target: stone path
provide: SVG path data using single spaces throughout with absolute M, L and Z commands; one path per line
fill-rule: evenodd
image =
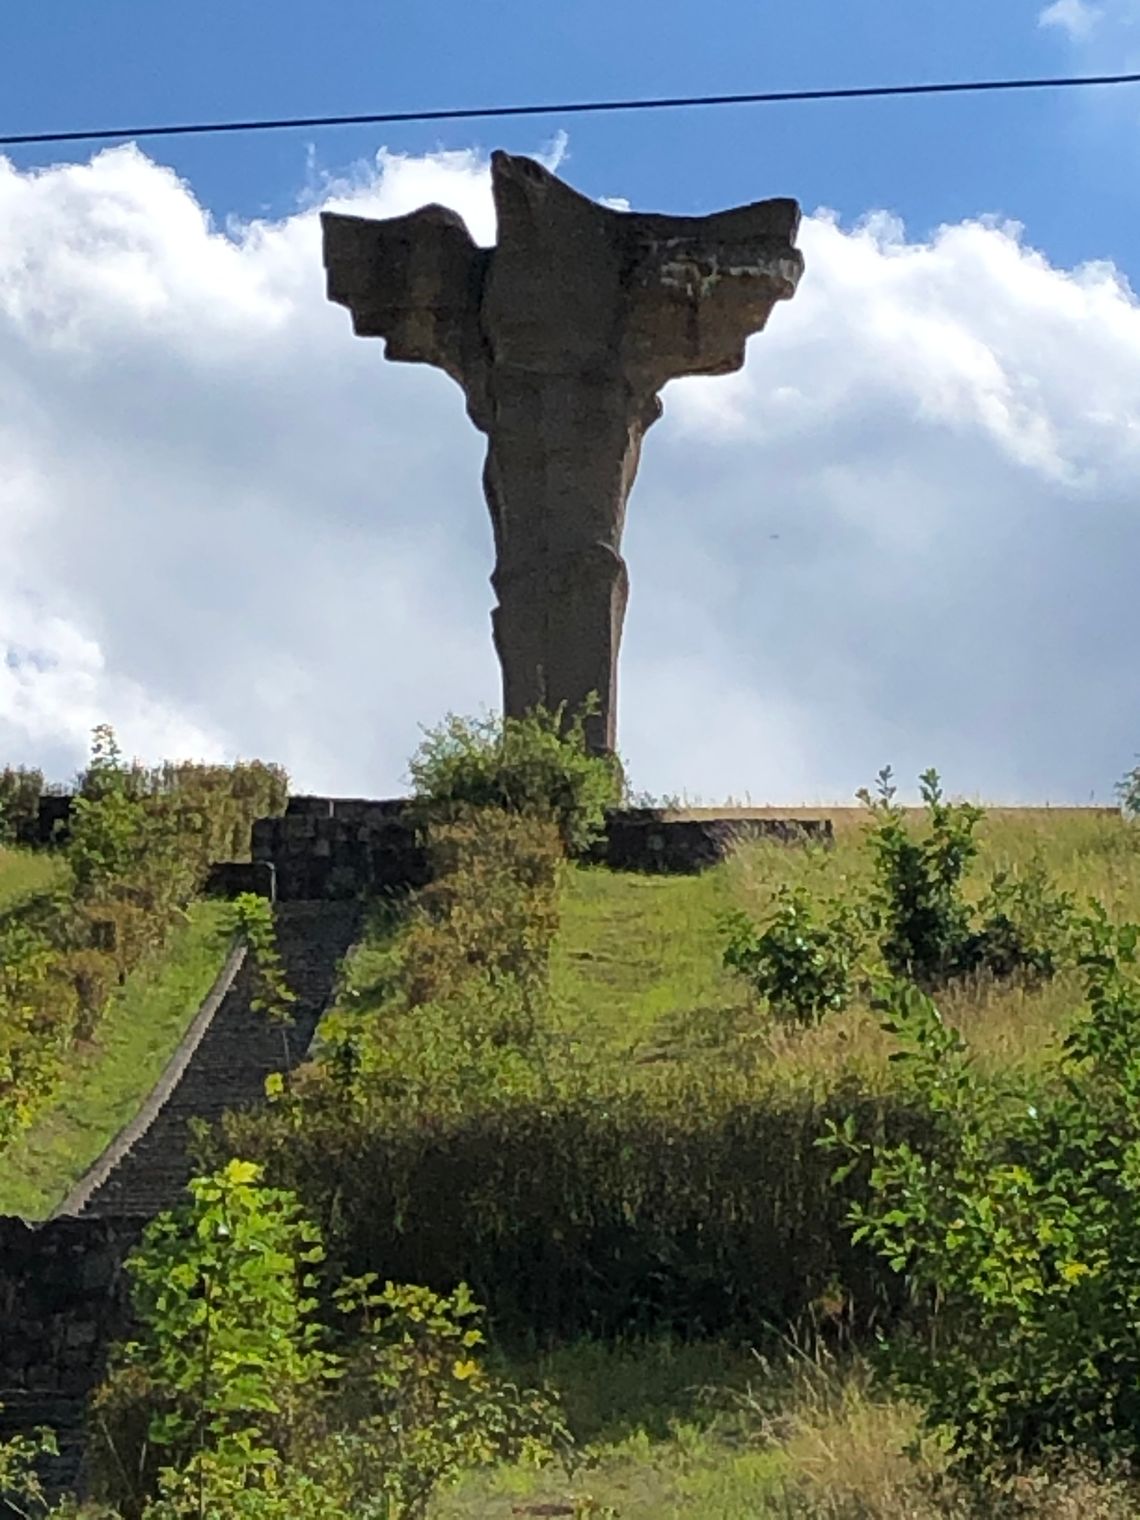
M 294 1066 L 308 1049 L 321 1012 L 331 992 L 337 965 L 351 943 L 358 918 L 354 904 L 290 901 L 276 907 L 277 939 L 288 983 L 297 996 L 293 1025 L 286 1033 L 249 1007 L 249 971 L 242 967 L 183 1076 L 146 1134 L 136 1143 L 81 1210 L 84 1215 L 140 1215 L 148 1218 L 183 1201 L 191 1166 L 186 1153 L 187 1123 L 190 1118 L 219 1119 L 225 1110 L 263 1101 L 265 1076 Z
M 322 1012 L 334 990 L 337 967 L 359 931 L 359 910 L 354 903 L 301 901 L 276 905 L 277 940 L 288 983 L 297 996 L 286 1048 L 280 1028 L 249 1008 L 249 972 L 241 969 L 186 1068 L 148 1129 L 130 1148 L 79 1210 L 79 1218 L 145 1219 L 182 1202 L 191 1167 L 187 1149 L 189 1119 L 217 1120 L 225 1110 L 263 1101 L 265 1076 L 295 1066 L 305 1055 Z M 42 1477 L 55 1495 L 73 1488 L 79 1480 L 82 1450 L 83 1395 L 71 1389 L 65 1392 L 48 1387 L 0 1390 L 0 1440 L 43 1423 L 55 1429 L 61 1450 L 60 1458 L 42 1464 Z M 105 1347 L 92 1347 L 91 1381 L 98 1381 Z M 0 1503 L 0 1516 L 17 1513 Z M 44 1384 L 50 1384 L 50 1369 L 45 1367 Z

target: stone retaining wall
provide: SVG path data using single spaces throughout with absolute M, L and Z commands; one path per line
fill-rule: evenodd
M 253 826 L 251 850 L 254 863 L 270 863 L 274 869 L 276 896 L 281 901 L 304 899 L 351 899 L 362 893 L 377 894 L 387 890 L 399 891 L 424 885 L 428 878 L 427 856 L 413 827 L 403 818 L 407 805 L 403 800 L 376 801 L 306 797 L 291 797 L 284 817 L 258 819 Z
M 205 889 L 209 895 L 230 896 L 249 891 L 279 901 L 344 899 L 423 886 L 428 878 L 428 861 L 420 838 L 408 820 L 408 799 L 336 798 L 301 795 L 290 797 L 284 816 L 259 819 L 252 825 L 251 862 L 221 862 L 212 867 Z M 661 872 L 695 872 L 716 864 L 742 839 L 768 837 L 791 843 L 832 843 L 832 823 L 825 819 L 717 814 L 714 810 L 670 811 L 638 808 L 615 810 L 608 815 L 606 838 L 593 851 L 591 859 L 616 869 Z M 56 829 L 65 828 L 70 798 L 44 796 L 36 839 L 45 843 Z
M 34 1227 L 19 1217 L 0 1217 L 0 1388 L 83 1395 L 102 1377 L 107 1347 L 129 1330 L 129 1281 L 121 1266 L 140 1236 L 145 1220 L 65 1217 Z
M 666 817 L 652 809 L 629 809 L 609 815 L 606 838 L 596 848 L 593 859 L 614 869 L 666 873 L 693 873 L 709 868 L 724 859 L 736 845 L 746 840 L 773 839 L 789 844 L 833 844 L 833 826 L 828 819 L 730 818 L 700 818 Z
M 428 878 L 428 861 L 421 841 L 408 819 L 408 799 L 378 800 L 293 796 L 283 817 L 257 820 L 253 829 L 253 862 L 274 867 L 277 899 L 354 897 L 358 894 L 421 887 Z M 679 873 L 701 871 L 719 862 L 741 839 L 772 838 L 788 843 L 832 843 L 833 833 L 830 819 L 777 819 L 769 816 L 709 816 L 707 809 L 699 816 L 644 808 L 615 810 L 608 815 L 606 835 L 591 854 L 594 861 L 616 869 Z

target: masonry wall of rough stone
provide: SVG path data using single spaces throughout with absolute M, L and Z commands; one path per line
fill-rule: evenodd
M 259 820 L 253 829 L 253 859 L 274 868 L 277 896 L 281 901 L 302 897 L 329 898 L 422 886 L 428 877 L 428 862 L 422 842 L 408 820 L 407 799 L 375 800 L 298 796 L 291 798 L 284 817 Z M 742 839 L 773 838 L 789 843 L 832 843 L 831 820 L 760 817 L 676 817 L 655 809 L 623 809 L 608 814 L 606 835 L 591 854 L 594 861 L 617 869 L 675 873 L 697 872 L 716 864 Z
M 204 890 L 211 895 L 230 896 L 251 891 L 274 900 L 341 899 L 423 886 L 429 874 L 423 842 L 408 821 L 408 799 L 333 798 L 301 795 L 290 798 L 284 816 L 257 820 L 253 826 L 251 862 L 219 862 L 212 869 Z M 608 814 L 606 837 L 592 852 L 594 861 L 617 869 L 683 873 L 703 870 L 720 860 L 742 839 L 768 837 L 791 843 L 832 842 L 832 824 L 826 819 L 680 817 L 652 809 L 620 809 Z M 55 830 L 66 827 L 68 797 L 43 797 L 38 837 L 45 843 Z
M 277 899 L 283 901 L 302 899 L 350 899 L 361 893 L 376 893 L 422 886 L 428 877 L 427 857 L 414 829 L 404 818 L 407 802 L 396 800 L 341 799 L 293 797 L 283 817 L 256 820 L 252 835 L 252 861 L 273 864 Z
M 694 873 L 714 866 L 742 841 L 767 838 L 790 844 L 830 844 L 834 841 L 831 820 L 761 818 L 689 819 L 667 818 L 652 810 L 631 809 L 609 815 L 606 837 L 595 851 L 595 859 L 614 869 L 666 873 Z
M 0 1216 L 0 1388 L 38 1390 L 80 1395 L 92 1388 L 102 1375 L 108 1344 L 124 1335 L 129 1327 L 129 1282 L 122 1264 L 140 1235 L 144 1220 L 66 1217 L 34 1227 L 18 1217 Z

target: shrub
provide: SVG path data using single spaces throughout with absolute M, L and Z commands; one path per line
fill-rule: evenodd
M 250 1007 L 255 1012 L 261 1012 L 278 1022 L 287 1023 L 291 1018 L 290 1008 L 297 999 L 288 984 L 278 948 L 273 906 L 267 899 L 256 894 L 242 892 L 232 902 L 223 931 L 225 938 L 240 937 L 247 947 L 251 973 Z
M 857 915 L 851 907 L 834 904 L 826 921 L 819 923 L 805 888 L 780 887 L 773 910 L 761 930 L 741 911 L 724 915 L 721 922 L 727 941 L 723 954 L 724 964 L 745 976 L 778 1018 L 802 1024 L 816 1023 L 826 1012 L 843 1008 L 850 997 L 854 960 L 860 941 Z
M 825 1144 L 849 1155 L 836 1178 L 869 1161 L 870 1200 L 850 1210 L 855 1240 L 868 1240 L 890 1265 L 939 1305 L 937 1337 L 898 1337 L 887 1347 L 886 1366 L 897 1385 L 923 1401 L 929 1425 L 947 1430 L 955 1466 L 974 1478 L 999 1480 L 1026 1461 L 1071 1454 L 1140 1466 L 1140 1069 L 1135 1053 L 1135 1027 L 1140 1014 L 1139 926 L 1113 926 L 1096 907 L 1081 926 L 1088 1011 L 1067 1039 L 1055 1080 L 1035 1092 L 1024 1083 L 982 1084 L 961 1038 L 943 1024 L 929 998 L 911 986 L 889 989 L 887 1027 L 901 1037 L 914 1091 L 931 1115 L 932 1129 L 924 1144 L 878 1144 L 857 1135 L 854 1121 L 832 1127 Z
M 1050 881 L 1042 861 L 1036 857 L 1019 875 L 1003 871 L 995 872 L 977 913 L 981 924 L 974 939 L 973 959 L 997 978 L 1021 973 L 1035 979 L 1050 979 L 1073 960 L 1076 907 L 1072 896 L 1058 891 Z
M 1128 771 L 1116 785 L 1115 790 L 1120 802 L 1121 808 L 1126 817 L 1133 819 L 1140 817 L 1140 763 Z
M 126 1265 L 136 1281 L 135 1308 L 143 1335 L 118 1349 L 111 1378 L 96 1400 L 98 1437 L 92 1445 L 93 1487 L 127 1516 L 154 1520 L 245 1515 L 271 1520 L 377 1515 L 387 1520 L 420 1520 L 434 1491 L 466 1469 L 501 1458 L 544 1461 L 568 1438 L 553 1401 L 545 1392 L 522 1392 L 489 1376 L 480 1360 L 479 1308 L 462 1285 L 447 1297 L 390 1282 L 377 1293 L 373 1276 L 341 1280 L 332 1298 L 347 1323 L 338 1345 L 316 1316 L 317 1267 L 324 1257 L 320 1237 L 289 1193 L 262 1186 L 258 1167 L 233 1159 L 213 1175 L 192 1180 L 190 1206 L 152 1222 Z M 145 1450 L 148 1444 L 167 1456 L 160 1466 Z
M 398 947 L 404 995 L 409 1006 L 449 997 L 471 975 L 510 980 L 529 997 L 532 1016 L 545 1004 L 551 946 L 558 927 L 558 895 L 563 855 L 557 828 L 552 820 L 486 808 L 458 813 L 455 822 L 429 826 L 428 847 L 433 879 L 418 895 Z
M 592 755 L 587 748 L 583 724 L 593 707 L 589 705 L 567 725 L 562 706 L 552 713 L 540 708 L 522 719 L 493 716 L 478 721 L 449 715 L 441 726 L 428 732 L 408 767 L 419 815 L 426 821 L 446 822 L 468 809 L 489 807 L 550 817 L 557 823 L 566 851 L 574 855 L 583 855 L 604 832 L 606 809 L 618 804 L 622 791 L 620 763 L 613 757 Z
M 917 1142 L 928 1122 L 912 1105 L 850 1089 L 822 1098 L 798 1090 L 758 1092 L 752 1075 L 685 1074 L 649 1088 L 559 1063 L 556 1048 L 528 1059 L 517 1047 L 470 1049 L 443 1009 L 428 1009 L 431 1025 L 418 1049 L 412 1029 L 380 1022 L 353 1075 L 311 1072 L 293 1095 L 264 1113 L 227 1115 L 216 1154 L 237 1148 L 264 1163 L 272 1180 L 295 1191 L 346 1268 L 425 1284 L 442 1293 L 466 1279 L 503 1333 L 552 1341 L 583 1334 L 757 1335 L 759 1328 L 807 1321 L 811 1303 L 840 1281 L 852 1301 L 850 1324 L 864 1326 L 901 1306 L 902 1287 L 866 1246 L 849 1242 L 843 1224 L 850 1202 L 864 1193 L 866 1177 L 857 1175 L 846 1192 L 831 1185 L 829 1163 L 813 1146 L 826 1121 L 855 1111 L 870 1132 Z
M 886 966 L 894 974 L 911 978 L 921 986 L 935 987 L 975 966 L 975 951 L 968 907 L 961 894 L 962 874 L 979 849 L 972 835 L 983 811 L 969 804 L 944 803 L 937 773 L 931 769 L 920 776 L 921 796 L 929 811 L 929 832 L 925 838 L 913 839 L 906 826 L 903 809 L 893 803 L 896 790 L 888 766 L 878 775 L 876 799 L 864 788 L 856 795 L 871 812 L 874 822 L 868 841 L 875 858 L 876 888 L 872 905 L 880 935 L 880 946 Z
M 78 1010 L 64 969 L 48 936 L 32 923 L 15 918 L 0 922 L 0 1149 L 33 1118 L 44 1095 L 55 1082 Z

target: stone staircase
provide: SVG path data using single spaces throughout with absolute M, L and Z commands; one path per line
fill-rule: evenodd
M 303 1058 L 334 984 L 336 968 L 355 936 L 359 911 L 354 903 L 294 901 L 276 905 L 277 942 L 288 983 L 296 995 L 292 1024 L 286 1032 L 249 1006 L 250 978 L 248 966 L 242 966 L 181 1078 L 146 1133 L 125 1154 L 103 1182 L 93 1190 L 78 1212 L 84 1216 L 152 1216 L 181 1202 L 191 1171 L 187 1148 L 189 1119 L 218 1120 L 225 1111 L 263 1101 L 265 1079 L 270 1073 L 288 1070 Z
M 296 995 L 292 1023 L 286 1032 L 250 1007 L 249 966 L 241 966 L 181 1071 L 176 1072 L 149 1126 L 114 1144 L 46 1226 L 27 1234 L 38 1241 L 61 1230 L 69 1237 L 51 1283 L 34 1270 L 25 1275 L 23 1295 L 4 1283 L 10 1260 L 0 1260 L 0 1342 L 29 1339 L 25 1356 L 0 1356 L 0 1440 L 45 1424 L 54 1430 L 61 1454 L 41 1461 L 37 1468 L 51 1498 L 82 1488 L 83 1422 L 86 1396 L 102 1376 L 108 1330 L 116 1316 L 106 1308 L 112 1298 L 124 1301 L 121 1260 L 146 1219 L 183 1202 L 192 1167 L 187 1148 L 189 1119 L 218 1120 L 224 1111 L 263 1101 L 266 1076 L 292 1068 L 304 1058 L 321 1014 L 333 995 L 337 968 L 359 931 L 360 907 L 354 902 L 289 901 L 275 905 L 278 948 L 288 983 Z M 2 1375 L 13 1360 L 22 1363 L 18 1378 Z M 0 1500 L 0 1517 L 19 1514 Z M 122 1244 L 108 1250 L 108 1237 Z

